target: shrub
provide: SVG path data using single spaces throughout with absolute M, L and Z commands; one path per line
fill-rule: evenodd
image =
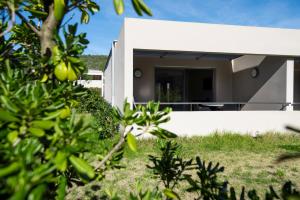
M 80 59 L 89 42 L 86 38 L 86 33 L 77 33 L 77 23 L 72 25 L 67 17 L 75 13 L 80 15 L 80 23 L 88 23 L 91 15 L 100 10 L 99 5 L 92 0 L 50 0 L 44 1 L 12 0 L 0 0 L 0 7 L 1 18 L 0 27 L 0 159 L 0 199 L 11 199 L 18 200 L 31 199 L 35 200 L 46 199 L 64 199 L 68 187 L 73 185 L 84 184 L 96 179 L 101 179 L 104 166 L 108 165 L 108 161 L 113 158 L 125 141 L 125 133 L 118 147 L 113 148 L 103 159 L 99 164 L 90 163 L 86 157 L 88 152 L 81 143 L 88 142 L 86 136 L 91 128 L 89 116 L 77 115 L 74 108 L 78 101 L 87 92 L 82 87 L 78 87 L 74 83 L 85 70 L 85 66 Z M 127 112 L 126 119 L 139 119 L 138 123 L 149 122 L 144 115 L 138 115 L 127 106 Z M 145 13 L 151 15 L 150 11 L 142 1 L 138 0 L 133 2 L 135 10 L 141 15 Z M 115 0 L 116 13 L 121 14 L 124 10 L 124 1 Z M 156 126 L 160 123 L 153 120 Z M 133 135 L 130 144 L 135 140 Z M 149 111 L 145 108 L 145 114 Z M 130 117 L 131 113 L 136 115 Z M 100 113 L 105 117 L 105 113 Z
M 185 161 L 175 153 L 182 147 L 176 143 L 168 140 L 167 142 L 163 143 L 160 149 L 160 157 L 150 155 L 149 159 L 152 165 L 147 167 L 152 169 L 156 178 L 159 178 L 164 185 L 164 189 L 162 193 L 165 197 L 166 200 L 173 199 L 180 199 L 180 196 L 174 191 L 181 181 L 186 181 L 189 185 L 186 191 L 192 193 L 196 196 L 195 200 L 246 200 L 244 199 L 257 200 L 261 199 L 270 200 L 276 199 L 291 200 L 300 200 L 300 194 L 296 187 L 296 185 L 290 181 L 285 182 L 282 186 L 281 191 L 275 191 L 273 187 L 271 186 L 266 190 L 264 198 L 259 197 L 256 190 L 248 190 L 247 192 L 244 186 L 240 194 L 236 193 L 236 188 L 230 186 L 229 182 L 220 180 L 220 174 L 226 169 L 218 163 L 216 164 L 202 160 L 199 156 L 197 156 L 194 163 L 192 159 Z M 185 172 L 192 170 L 196 173 L 196 177 Z
M 118 129 L 118 123 L 119 125 L 118 119 L 114 118 L 112 108 L 110 104 L 103 99 L 100 95 L 99 91 L 98 91 L 94 89 L 89 89 L 87 95 L 81 96 L 80 101 L 79 108 L 79 112 L 85 112 L 90 113 L 94 116 L 95 120 L 95 125 L 100 134 L 99 137 L 103 139 L 104 138 L 112 137 L 113 136 L 117 133 Z

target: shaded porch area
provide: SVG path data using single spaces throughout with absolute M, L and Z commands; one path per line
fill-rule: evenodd
M 150 50 L 134 50 L 133 59 L 133 92 L 135 104 L 143 104 L 151 100 L 161 102 L 161 108 L 168 106 L 172 107 L 174 111 L 234 111 L 265 110 L 291 110 L 300 107 L 297 102 L 300 102 L 300 89 L 294 85 L 294 79 L 300 83 L 300 74 L 296 72 L 299 66 L 300 73 L 300 66 L 298 60 L 294 58 L 279 56 L 255 55 L 229 54 L 222 54 L 195 52 L 158 51 Z

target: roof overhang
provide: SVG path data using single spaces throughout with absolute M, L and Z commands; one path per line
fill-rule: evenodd
M 199 52 L 231 54 L 243 55 L 247 54 L 254 55 L 272 55 L 283 56 L 300 57 L 300 30 L 292 29 L 269 28 L 261 27 L 237 26 L 229 25 L 207 24 L 200 23 L 182 22 L 155 20 L 136 19 L 126 18 L 124 26 L 125 34 L 125 45 L 131 49 L 146 50 L 193 52 Z

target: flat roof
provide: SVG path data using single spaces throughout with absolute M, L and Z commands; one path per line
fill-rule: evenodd
M 123 32 L 125 45 L 129 48 L 141 50 L 175 51 L 201 52 L 214 53 L 240 54 L 274 55 L 300 57 L 300 29 L 290 29 L 263 27 L 228 25 L 188 22 L 184 22 L 160 20 L 128 18 L 125 18 Z

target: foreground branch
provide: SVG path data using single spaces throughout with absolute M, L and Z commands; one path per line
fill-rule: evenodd
M 122 134 L 121 132 L 121 137 L 119 141 L 109 153 L 102 159 L 100 163 L 95 165 L 95 168 L 96 170 L 102 168 L 102 170 L 105 166 L 105 164 L 113 155 L 115 153 L 120 149 L 125 142 L 125 138 L 127 134 L 125 134 L 125 130 Z M 145 127 L 144 131 L 137 136 L 139 136 L 143 134 L 148 132 L 150 128 L 150 126 L 146 126 L 148 127 Z
M 54 13 L 54 4 L 52 3 L 49 7 L 49 13 L 47 18 L 43 23 L 42 27 L 41 28 L 40 43 L 41 41 L 41 54 L 44 56 L 50 56 L 52 48 L 56 45 L 54 38 L 55 34 L 57 33 L 60 21 L 57 20 Z
M 95 168 L 96 170 L 100 168 L 104 168 L 105 164 L 113 155 L 115 153 L 120 149 L 125 142 L 125 134 L 123 133 L 122 132 L 121 137 L 119 141 L 109 153 L 102 159 L 100 163 L 95 166 Z
M 21 13 L 17 12 L 16 11 L 16 15 L 31 29 L 32 29 L 33 33 L 34 32 L 39 36 L 41 36 L 41 34 L 39 30 L 28 21 L 26 19 Z

